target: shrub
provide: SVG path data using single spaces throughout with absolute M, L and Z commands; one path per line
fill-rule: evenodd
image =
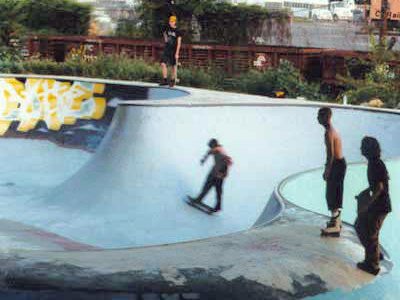
M 271 95 L 275 91 L 281 90 L 285 92 L 287 96 L 292 98 L 301 97 L 311 100 L 327 100 L 320 90 L 320 85 L 306 82 L 302 77 L 299 71 L 289 62 L 282 60 L 278 68 L 273 69 L 269 69 L 263 72 L 253 70 L 246 73 L 244 73 L 235 79 L 235 91 L 246 92 L 246 93 L 262 95 Z
M 295 97 L 300 96 L 315 100 L 326 100 L 319 91 L 319 86 L 314 84 L 310 84 L 301 79 L 300 72 L 287 62 L 282 62 L 281 66 L 276 69 L 270 69 L 264 72 L 253 70 L 234 78 L 230 78 L 221 70 L 213 69 L 203 70 L 198 68 L 184 67 L 178 69 L 178 76 L 181 85 L 202 88 L 240 92 L 261 95 L 270 95 L 277 90 L 284 90 L 289 97 Z M 50 60 L 42 59 L 32 59 L 25 61 L 0 61 L 0 72 L 7 73 L 30 73 L 52 75 L 61 75 L 105 78 L 109 79 L 151 82 L 159 82 L 161 79 L 161 69 L 159 65 L 154 63 L 149 63 L 143 60 L 133 59 L 123 56 L 103 56 L 94 57 L 89 60 L 78 56 L 68 57 L 66 61 L 61 63 Z

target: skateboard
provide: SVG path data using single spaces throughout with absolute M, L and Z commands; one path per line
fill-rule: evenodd
M 362 213 L 367 211 L 368 208 L 371 203 L 371 199 L 372 200 L 370 195 L 369 190 L 365 190 L 355 197 L 357 201 L 357 210 L 358 214 Z
M 322 229 L 321 228 L 321 232 L 320 236 L 323 237 L 334 237 L 339 238 L 340 236 L 340 232 L 336 232 L 328 233 L 324 231 L 326 230 Z
M 194 199 L 189 196 L 187 196 L 185 200 L 186 203 L 191 206 L 201 211 L 210 215 L 214 213 L 214 209 L 206 204 L 205 204 L 201 202 L 196 202 L 192 200 Z

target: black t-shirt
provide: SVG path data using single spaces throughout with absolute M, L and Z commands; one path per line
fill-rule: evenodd
M 368 211 L 373 212 L 379 212 L 386 213 L 391 212 L 391 202 L 389 194 L 389 183 L 388 185 L 389 177 L 388 172 L 384 163 L 381 159 L 378 159 L 369 161 L 368 166 L 368 180 L 371 191 L 375 191 L 379 182 L 383 182 L 383 190 L 378 198 L 371 205 L 368 209 Z
M 177 47 L 177 41 L 178 37 L 182 37 L 182 33 L 176 28 L 173 28 L 168 25 L 163 31 L 163 36 L 166 36 L 167 40 L 165 45 L 166 49 L 166 51 L 175 52 Z

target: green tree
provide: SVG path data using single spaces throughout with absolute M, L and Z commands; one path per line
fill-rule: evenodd
M 338 78 L 343 84 L 345 88 L 343 95 L 347 96 L 349 103 L 358 104 L 377 98 L 383 101 L 386 107 L 398 107 L 400 102 L 400 67 L 397 62 L 400 60 L 400 54 L 388 49 L 386 40 L 382 44 L 377 42 L 373 35 L 370 39 L 370 53 L 367 60 L 357 59 L 352 59 L 347 62 L 347 72 L 346 76 L 338 76 Z
M 115 32 L 115 35 L 119 37 L 137 38 L 141 38 L 145 37 L 144 33 L 140 28 L 140 22 L 136 19 L 122 19 L 118 21 L 117 28 Z
M 88 31 L 90 24 L 91 6 L 86 4 L 78 3 L 72 0 L 20 0 L 21 4 L 20 5 L 26 13 L 26 17 L 22 21 L 23 25 L 33 31 L 41 33 L 42 32 L 46 32 L 60 34 L 67 34 L 86 35 Z
M 26 18 L 26 14 L 23 9 L 19 0 L 2 0 L 0 3 L 0 46 L 5 47 L 11 47 L 11 40 L 19 37 L 24 30 L 24 28 L 20 23 Z
M 185 39 L 191 41 L 193 16 L 199 22 L 201 35 L 203 41 L 213 41 L 226 44 L 245 44 L 252 42 L 252 38 L 260 31 L 264 22 L 269 19 L 276 19 L 283 23 L 288 23 L 289 19 L 289 15 L 285 12 L 276 12 L 272 13 L 260 6 L 254 5 L 233 5 L 227 2 L 223 2 L 214 0 L 180 0 L 172 7 L 167 5 L 165 0 L 140 0 L 137 9 L 140 15 L 142 23 L 141 28 L 147 37 L 157 38 L 161 38 L 161 28 L 167 24 L 168 17 L 172 14 L 178 15 L 178 24 L 179 28 L 185 31 Z

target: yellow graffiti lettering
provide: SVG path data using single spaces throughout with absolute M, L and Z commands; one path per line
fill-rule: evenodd
M 106 109 L 106 99 L 101 97 L 95 97 L 95 94 L 102 95 L 105 90 L 105 84 L 82 82 L 77 81 L 73 82 L 62 82 L 51 79 L 38 79 L 30 78 L 24 83 L 14 78 L 4 78 L 0 80 L 0 135 L 4 135 L 14 121 L 19 122 L 17 130 L 21 132 L 26 132 L 34 129 L 37 125 L 39 121 L 44 121 L 50 130 L 60 130 L 63 125 L 74 125 L 78 119 L 100 119 L 104 116 Z

